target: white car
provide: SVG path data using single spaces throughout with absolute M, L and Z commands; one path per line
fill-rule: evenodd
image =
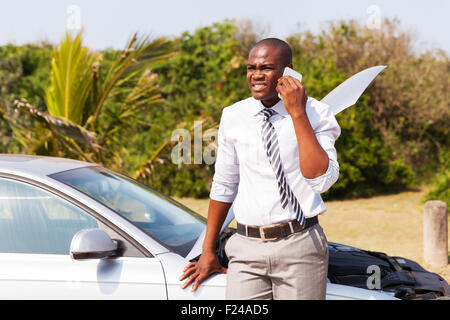
M 205 228 L 204 218 L 166 196 L 130 178 L 97 165 L 84 162 L 59 158 L 15 155 L 0 155 L 0 299 L 225 299 L 226 274 L 211 275 L 193 294 L 188 287 L 182 291 L 179 279 L 183 269 L 189 262 L 187 257 Z M 380 279 L 373 278 L 377 270 L 364 274 L 346 275 L 346 265 L 352 265 L 350 257 L 343 262 L 337 258 L 337 264 L 331 265 L 336 254 L 360 253 L 359 262 L 363 250 L 330 243 L 330 269 L 327 291 L 327 299 L 382 299 L 417 298 L 424 294 L 432 294 L 436 297 L 448 295 L 448 284 L 437 275 L 425 272 L 427 276 L 433 275 L 434 284 L 439 283 L 443 289 L 432 288 L 417 290 L 411 285 L 402 284 L 403 290 L 393 290 L 391 285 L 383 285 L 388 279 L 385 266 L 379 264 Z M 220 249 L 232 230 L 226 228 L 219 246 L 219 255 L 226 260 Z M 346 284 L 351 277 L 354 284 Z M 373 286 L 368 290 L 366 283 Z

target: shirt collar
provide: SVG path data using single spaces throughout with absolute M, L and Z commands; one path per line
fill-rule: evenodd
M 280 99 L 275 105 L 270 108 L 277 112 L 280 116 L 285 117 L 289 114 L 286 109 L 284 105 L 282 100 Z M 257 99 L 251 98 L 256 102 L 252 104 L 251 113 L 251 115 L 256 116 L 262 113 L 260 113 L 265 107 L 260 100 L 255 100 Z

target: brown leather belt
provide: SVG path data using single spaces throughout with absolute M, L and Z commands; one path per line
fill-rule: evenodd
M 316 215 L 315 217 L 309 218 L 306 219 L 304 229 L 301 225 L 297 220 L 293 220 L 286 223 L 274 225 L 257 227 L 258 226 L 251 226 L 237 223 L 237 233 L 241 235 L 256 238 L 260 238 L 264 241 L 271 241 L 286 237 L 294 233 L 299 232 L 313 226 L 318 223 L 318 219 Z

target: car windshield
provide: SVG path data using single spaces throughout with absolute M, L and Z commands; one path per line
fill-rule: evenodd
M 184 257 L 189 253 L 198 238 L 205 228 L 205 218 L 157 191 L 135 180 L 100 167 L 94 166 L 70 170 L 51 175 L 52 178 L 69 185 L 88 195 L 124 217 L 139 227 L 170 249 Z

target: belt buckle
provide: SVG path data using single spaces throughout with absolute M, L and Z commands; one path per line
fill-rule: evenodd
M 266 236 L 264 230 L 265 227 L 259 227 L 259 230 L 261 238 L 264 241 L 273 241 L 277 239 L 276 237 L 274 238 L 266 238 Z

